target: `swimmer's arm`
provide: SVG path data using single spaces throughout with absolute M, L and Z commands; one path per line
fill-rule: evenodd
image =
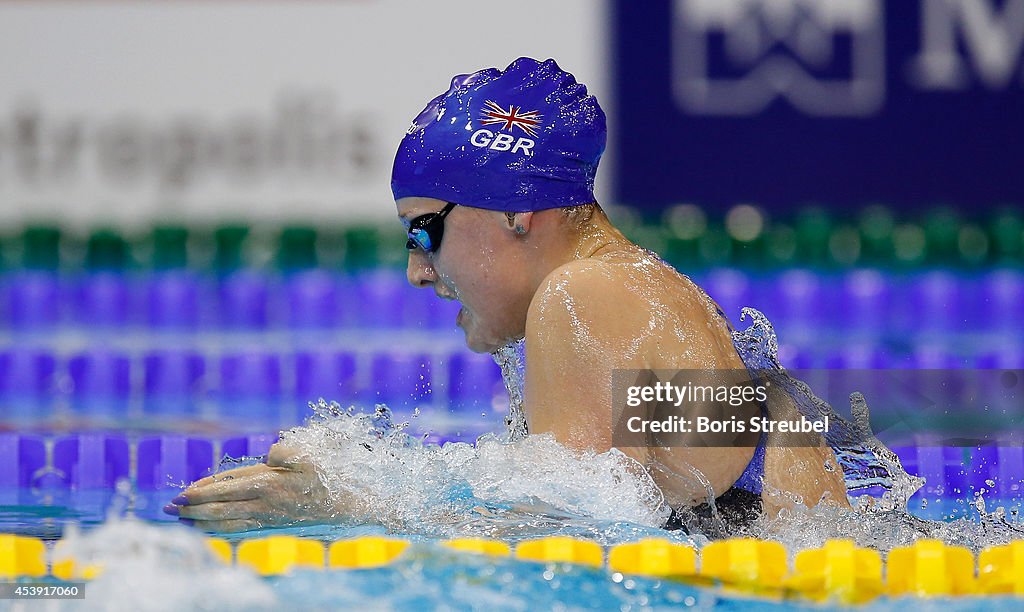
M 616 369 L 641 369 L 666 366 L 653 363 L 649 351 L 671 351 L 674 367 L 682 369 L 724 368 L 742 365 L 731 344 L 723 322 L 710 319 L 705 304 L 695 289 L 693 304 L 676 305 L 683 311 L 671 324 L 681 329 L 666 330 L 643 297 L 630 292 L 623 280 L 597 266 L 556 271 L 532 303 L 526 329 L 526 383 L 524 406 L 531 433 L 551 433 L 560 444 L 579 450 L 603 452 L 613 447 L 613 428 L 620 415 L 613 413 L 612 392 L 612 372 Z M 709 485 L 718 495 L 728 489 L 743 470 L 752 455 L 753 448 L 676 448 L 656 456 L 670 471 L 689 474 L 693 469 L 700 473 L 700 481 L 679 480 L 671 483 L 673 499 L 702 499 Z M 652 335 L 679 333 L 690 341 L 684 348 L 652 349 L 660 340 Z M 645 465 L 651 465 L 656 448 L 618 446 L 619 450 Z M 652 334 L 650 343 L 643 343 L 643 334 Z
M 530 306 L 526 329 L 526 379 L 524 409 L 531 434 L 550 433 L 562 445 L 581 451 L 604 452 L 612 447 L 612 405 L 611 370 L 616 367 L 631 367 L 624 357 L 627 348 L 614 340 L 618 332 L 607 323 L 617 320 L 617 314 L 629 298 L 620 287 L 612 287 L 606 272 L 594 264 L 574 263 L 560 269 L 545 281 Z
M 591 260 L 581 260 L 562 267 L 546 279 L 530 306 L 526 329 L 526 385 L 524 402 L 531 433 L 551 432 L 561 444 L 574 448 L 603 452 L 612 446 L 613 425 L 618 415 L 612 413 L 612 373 L 617 369 L 675 368 L 679 369 L 740 368 L 744 367 L 734 349 L 725 322 L 711 318 L 703 295 L 693 286 L 691 300 L 678 300 L 672 304 L 673 317 L 661 312 L 669 306 L 650 302 L 657 296 L 645 297 L 630 289 L 626 270 Z M 679 336 L 687 338 L 687 344 L 679 344 Z

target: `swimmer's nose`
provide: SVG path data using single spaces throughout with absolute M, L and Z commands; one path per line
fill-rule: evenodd
M 437 281 L 437 276 L 432 264 L 427 256 L 420 249 L 416 249 L 409 252 L 407 267 L 407 278 L 410 284 L 418 288 L 428 287 Z

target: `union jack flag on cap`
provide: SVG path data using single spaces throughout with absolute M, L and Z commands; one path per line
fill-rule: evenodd
M 494 101 L 488 100 L 485 105 L 481 122 L 484 125 L 501 125 L 501 129 L 515 133 L 514 127 L 519 127 L 522 131 L 531 136 L 537 136 L 535 127 L 539 125 L 541 117 L 538 111 L 523 112 L 521 108 L 512 105 L 506 110 Z
M 527 212 L 596 202 L 593 191 L 599 161 L 606 145 L 606 117 L 595 97 L 571 74 L 561 69 L 552 58 L 542 62 L 524 56 L 502 70 L 490 68 L 454 77 L 448 91 L 433 99 L 414 120 L 398 148 L 392 174 L 392 190 L 396 200 L 406 197 L 428 197 L 465 206 L 508 212 Z

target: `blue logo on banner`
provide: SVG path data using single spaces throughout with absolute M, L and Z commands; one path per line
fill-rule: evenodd
M 685 201 L 722 206 L 746 200 L 776 207 L 812 202 L 843 204 L 882 202 L 912 206 L 942 202 L 974 205 L 1024 201 L 1024 41 L 1024 0 L 665 0 L 641 2 L 614 0 L 616 116 L 610 127 L 617 144 L 615 176 L 616 201 L 653 207 Z

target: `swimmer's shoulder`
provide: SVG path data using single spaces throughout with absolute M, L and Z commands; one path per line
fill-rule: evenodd
M 581 310 L 597 310 L 601 313 L 646 319 L 652 307 L 663 314 L 675 313 L 687 319 L 705 322 L 720 315 L 720 310 L 703 289 L 652 253 L 633 244 L 591 257 L 574 260 L 555 269 L 543 280 L 531 304 L 531 315 L 539 315 L 553 308 L 572 307 L 578 317 Z
M 578 307 L 586 307 L 592 304 L 602 304 L 626 296 L 628 285 L 625 281 L 629 272 L 620 264 L 604 257 L 590 257 L 571 261 L 556 268 L 542 281 L 532 303 L 542 306 L 554 299 L 563 304 L 574 304 Z
M 577 332 L 584 328 L 594 331 L 601 329 L 608 330 L 610 324 L 616 327 L 635 317 L 640 316 L 645 306 L 642 296 L 635 293 L 627 281 L 628 272 L 618 264 L 603 257 L 574 260 L 556 268 L 542 281 L 530 304 L 527 319 L 527 335 L 533 330 L 536 334 L 540 329 L 553 330 L 570 326 Z
M 632 248 L 613 251 L 596 259 L 607 264 L 616 280 L 626 286 L 633 293 L 646 293 L 659 299 L 666 310 L 678 314 L 683 321 L 699 322 L 703 325 L 712 322 L 724 322 L 728 326 L 727 318 L 722 310 L 706 291 L 688 276 L 682 273 L 652 252 L 632 244 Z

